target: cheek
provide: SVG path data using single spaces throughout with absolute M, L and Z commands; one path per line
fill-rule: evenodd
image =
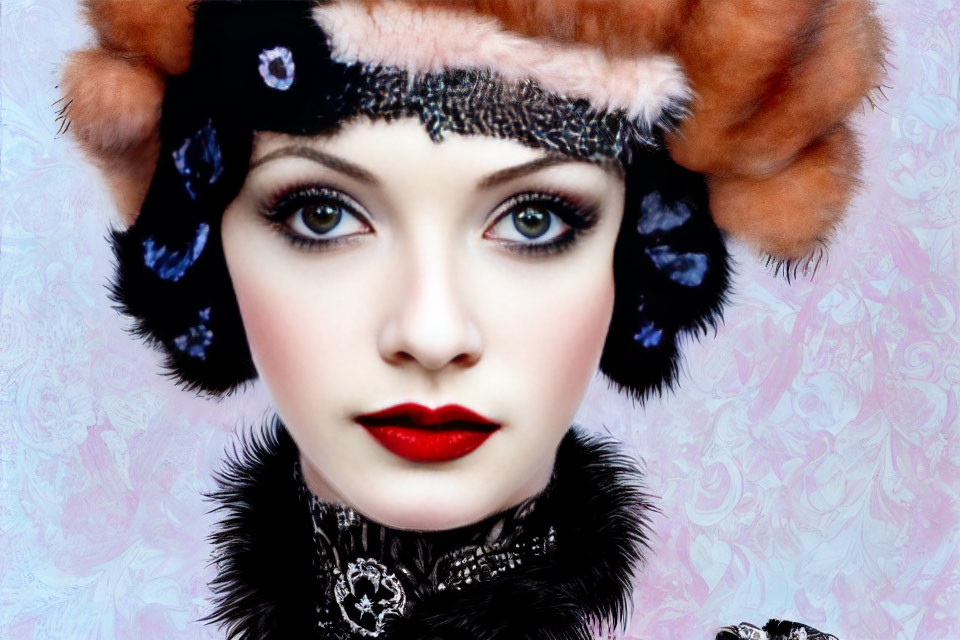
M 612 271 L 601 262 L 581 264 L 584 268 L 574 273 L 566 272 L 550 286 L 525 287 L 515 298 L 519 311 L 508 329 L 510 337 L 503 337 L 524 379 L 516 379 L 515 383 L 529 389 L 547 402 L 546 412 L 564 415 L 575 411 L 597 370 L 613 311 L 614 289 Z M 530 291 L 539 291 L 532 297 Z
M 610 282 L 594 288 L 580 300 L 584 304 L 570 305 L 553 316 L 546 324 L 545 330 L 552 336 L 553 353 L 543 353 L 544 358 L 557 360 L 557 350 L 562 356 L 562 364 L 556 367 L 557 385 L 571 396 L 576 396 L 578 405 L 587 385 L 596 373 L 612 314 L 614 294 L 612 276 Z
M 357 295 L 350 296 L 339 286 L 319 286 L 304 279 L 302 271 L 266 280 L 252 276 L 236 283 L 235 290 L 252 355 L 259 374 L 278 407 L 291 419 L 302 413 L 309 414 L 323 408 L 328 396 L 336 394 L 339 382 L 358 375 L 360 342 L 366 314 L 357 305 Z
M 350 306 L 355 303 L 345 290 L 346 285 L 324 273 L 311 273 L 310 265 L 259 229 L 231 223 L 225 218 L 223 231 L 225 254 L 251 354 L 261 380 L 285 418 L 295 418 L 294 414 L 314 412 L 323 404 L 323 394 L 352 363 L 346 352 L 347 344 L 357 342 L 345 333 L 357 328 L 344 320 L 354 313 Z

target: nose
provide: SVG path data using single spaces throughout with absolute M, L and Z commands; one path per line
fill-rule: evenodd
M 415 362 L 427 370 L 438 371 L 449 365 L 471 366 L 479 360 L 483 351 L 483 339 L 472 312 L 467 307 L 468 291 L 452 250 L 447 247 L 425 248 L 421 245 L 411 249 L 392 274 L 387 295 L 392 304 L 379 335 L 378 347 L 383 358 L 391 364 Z

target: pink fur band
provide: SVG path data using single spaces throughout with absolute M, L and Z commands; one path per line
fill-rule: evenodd
M 372 6 L 348 1 L 319 5 L 313 12 L 314 19 L 328 35 L 334 60 L 342 63 L 386 66 L 417 74 L 433 73 L 448 68 L 479 68 L 494 71 L 511 83 L 530 78 L 548 90 L 569 97 L 586 98 L 597 111 L 622 110 L 639 125 L 649 128 L 669 109 L 675 109 L 691 97 L 682 69 L 671 57 L 663 55 L 611 58 L 592 47 L 527 38 L 504 30 L 496 19 L 445 8 L 413 7 L 403 2 L 388 2 Z

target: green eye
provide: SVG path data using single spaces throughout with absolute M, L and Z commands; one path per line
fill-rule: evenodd
M 550 212 L 540 207 L 530 206 L 526 206 L 521 209 L 514 212 L 512 216 L 514 227 L 525 237 L 531 239 L 538 239 L 545 235 L 550 229 L 552 222 L 552 216 Z
M 524 192 L 510 198 L 499 206 L 494 224 L 484 233 L 484 237 L 500 241 L 501 245 L 513 252 L 526 255 L 545 255 L 557 253 L 573 247 L 579 238 L 595 226 L 599 215 L 595 206 L 580 204 L 575 196 L 564 196 L 540 192 Z
M 294 213 L 294 215 L 299 215 L 304 225 L 312 232 L 321 235 L 328 234 L 340 224 L 344 217 L 344 210 L 340 205 L 325 203 L 323 204 L 305 206 Z
M 361 212 L 361 205 L 345 194 L 334 189 L 309 186 L 285 192 L 264 210 L 264 216 L 296 246 L 317 249 L 331 246 L 354 237 L 371 233 L 372 229 Z

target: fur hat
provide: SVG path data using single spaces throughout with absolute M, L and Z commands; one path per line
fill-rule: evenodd
M 492 68 L 509 77 L 534 76 L 549 89 L 589 97 L 597 106 L 624 108 L 649 123 L 660 117 L 669 103 L 686 98 L 686 111 L 665 140 L 676 163 L 707 176 L 711 212 L 719 227 L 778 260 L 797 261 L 814 255 L 840 220 L 858 183 L 860 148 L 847 119 L 880 86 L 884 73 L 885 37 L 870 0 L 350 0 L 317 4 L 317 18 L 337 27 L 337 46 L 343 55 L 422 70 L 455 63 Z M 192 40 L 192 0 L 85 0 L 85 13 L 98 34 L 98 47 L 73 54 L 64 67 L 62 87 L 71 131 L 106 174 L 121 213 L 128 222 L 135 220 L 155 169 L 162 97 L 167 78 L 189 69 Z

